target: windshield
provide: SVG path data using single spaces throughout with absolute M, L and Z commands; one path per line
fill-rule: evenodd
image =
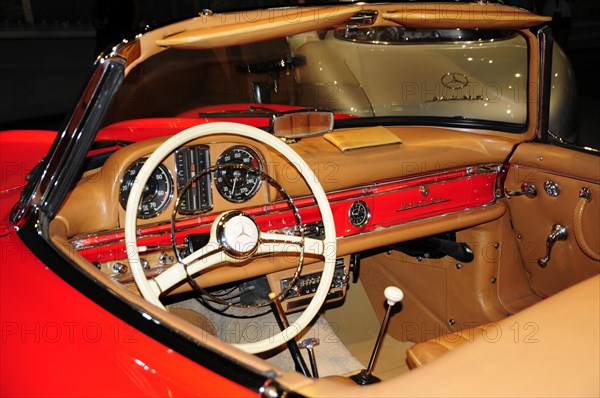
M 497 128 L 523 126 L 527 120 L 527 42 L 522 35 L 509 31 L 490 31 L 451 29 L 414 29 L 382 26 L 378 27 L 311 32 L 263 42 L 222 48 L 198 50 L 170 49 L 155 55 L 129 73 L 109 113 L 106 124 L 136 118 L 159 117 L 181 117 L 198 118 L 247 116 L 253 112 L 279 111 L 299 107 L 327 110 L 362 118 L 407 118 L 416 123 L 437 123 L 465 121 L 471 125 L 497 123 Z

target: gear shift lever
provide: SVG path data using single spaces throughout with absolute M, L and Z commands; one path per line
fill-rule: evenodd
M 397 303 L 402 300 L 404 295 L 400 288 L 393 286 L 389 286 L 383 291 L 388 305 L 371 357 L 367 369 L 362 370 L 357 374 L 349 377 L 358 384 L 363 385 L 375 383 L 381 380 L 372 374 L 373 367 L 381 346 L 382 341 L 389 322 L 390 315 L 392 307 Z

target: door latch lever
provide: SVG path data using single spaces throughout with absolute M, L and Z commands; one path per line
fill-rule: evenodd
M 546 256 L 538 260 L 538 265 L 542 268 L 546 268 L 547 264 L 551 258 L 551 251 L 554 244 L 558 241 L 563 241 L 567 239 L 568 235 L 567 228 L 559 224 L 554 224 L 552 229 L 547 239 L 546 244 Z
M 523 195 L 529 198 L 534 198 L 537 196 L 537 192 L 536 187 L 532 184 L 525 182 L 521 184 L 520 191 L 512 191 L 505 188 L 505 195 L 508 197 L 521 196 Z

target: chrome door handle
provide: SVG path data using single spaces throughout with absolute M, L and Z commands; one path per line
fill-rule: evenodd
M 521 190 L 519 191 L 511 191 L 507 189 L 505 189 L 505 195 L 509 197 L 518 196 L 524 195 L 529 198 L 535 198 L 537 195 L 537 191 L 534 185 L 526 182 L 525 182 L 521 184 Z
M 538 260 L 538 264 L 541 268 L 545 268 L 548 262 L 551 258 L 551 251 L 556 241 L 563 241 L 567 239 L 568 235 L 567 228 L 559 224 L 554 224 L 552 229 L 547 239 L 546 244 L 546 256 Z

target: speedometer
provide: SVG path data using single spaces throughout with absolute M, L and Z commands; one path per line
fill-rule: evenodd
M 260 187 L 262 182 L 259 171 L 262 171 L 262 165 L 256 152 L 249 148 L 244 146 L 235 146 L 228 149 L 218 158 L 216 163 L 217 167 L 215 173 L 215 185 L 217 190 L 223 197 L 229 201 L 238 203 L 246 201 L 256 194 Z
M 138 218 L 143 218 L 145 219 L 154 217 L 159 214 L 167 207 L 171 200 L 173 193 L 173 179 L 168 169 L 163 165 L 159 165 L 152 173 L 145 186 L 138 209 Z M 128 198 L 133 184 L 140 170 L 145 162 L 145 158 L 135 162 L 127 168 L 121 180 L 119 199 L 122 206 L 126 208 Z

